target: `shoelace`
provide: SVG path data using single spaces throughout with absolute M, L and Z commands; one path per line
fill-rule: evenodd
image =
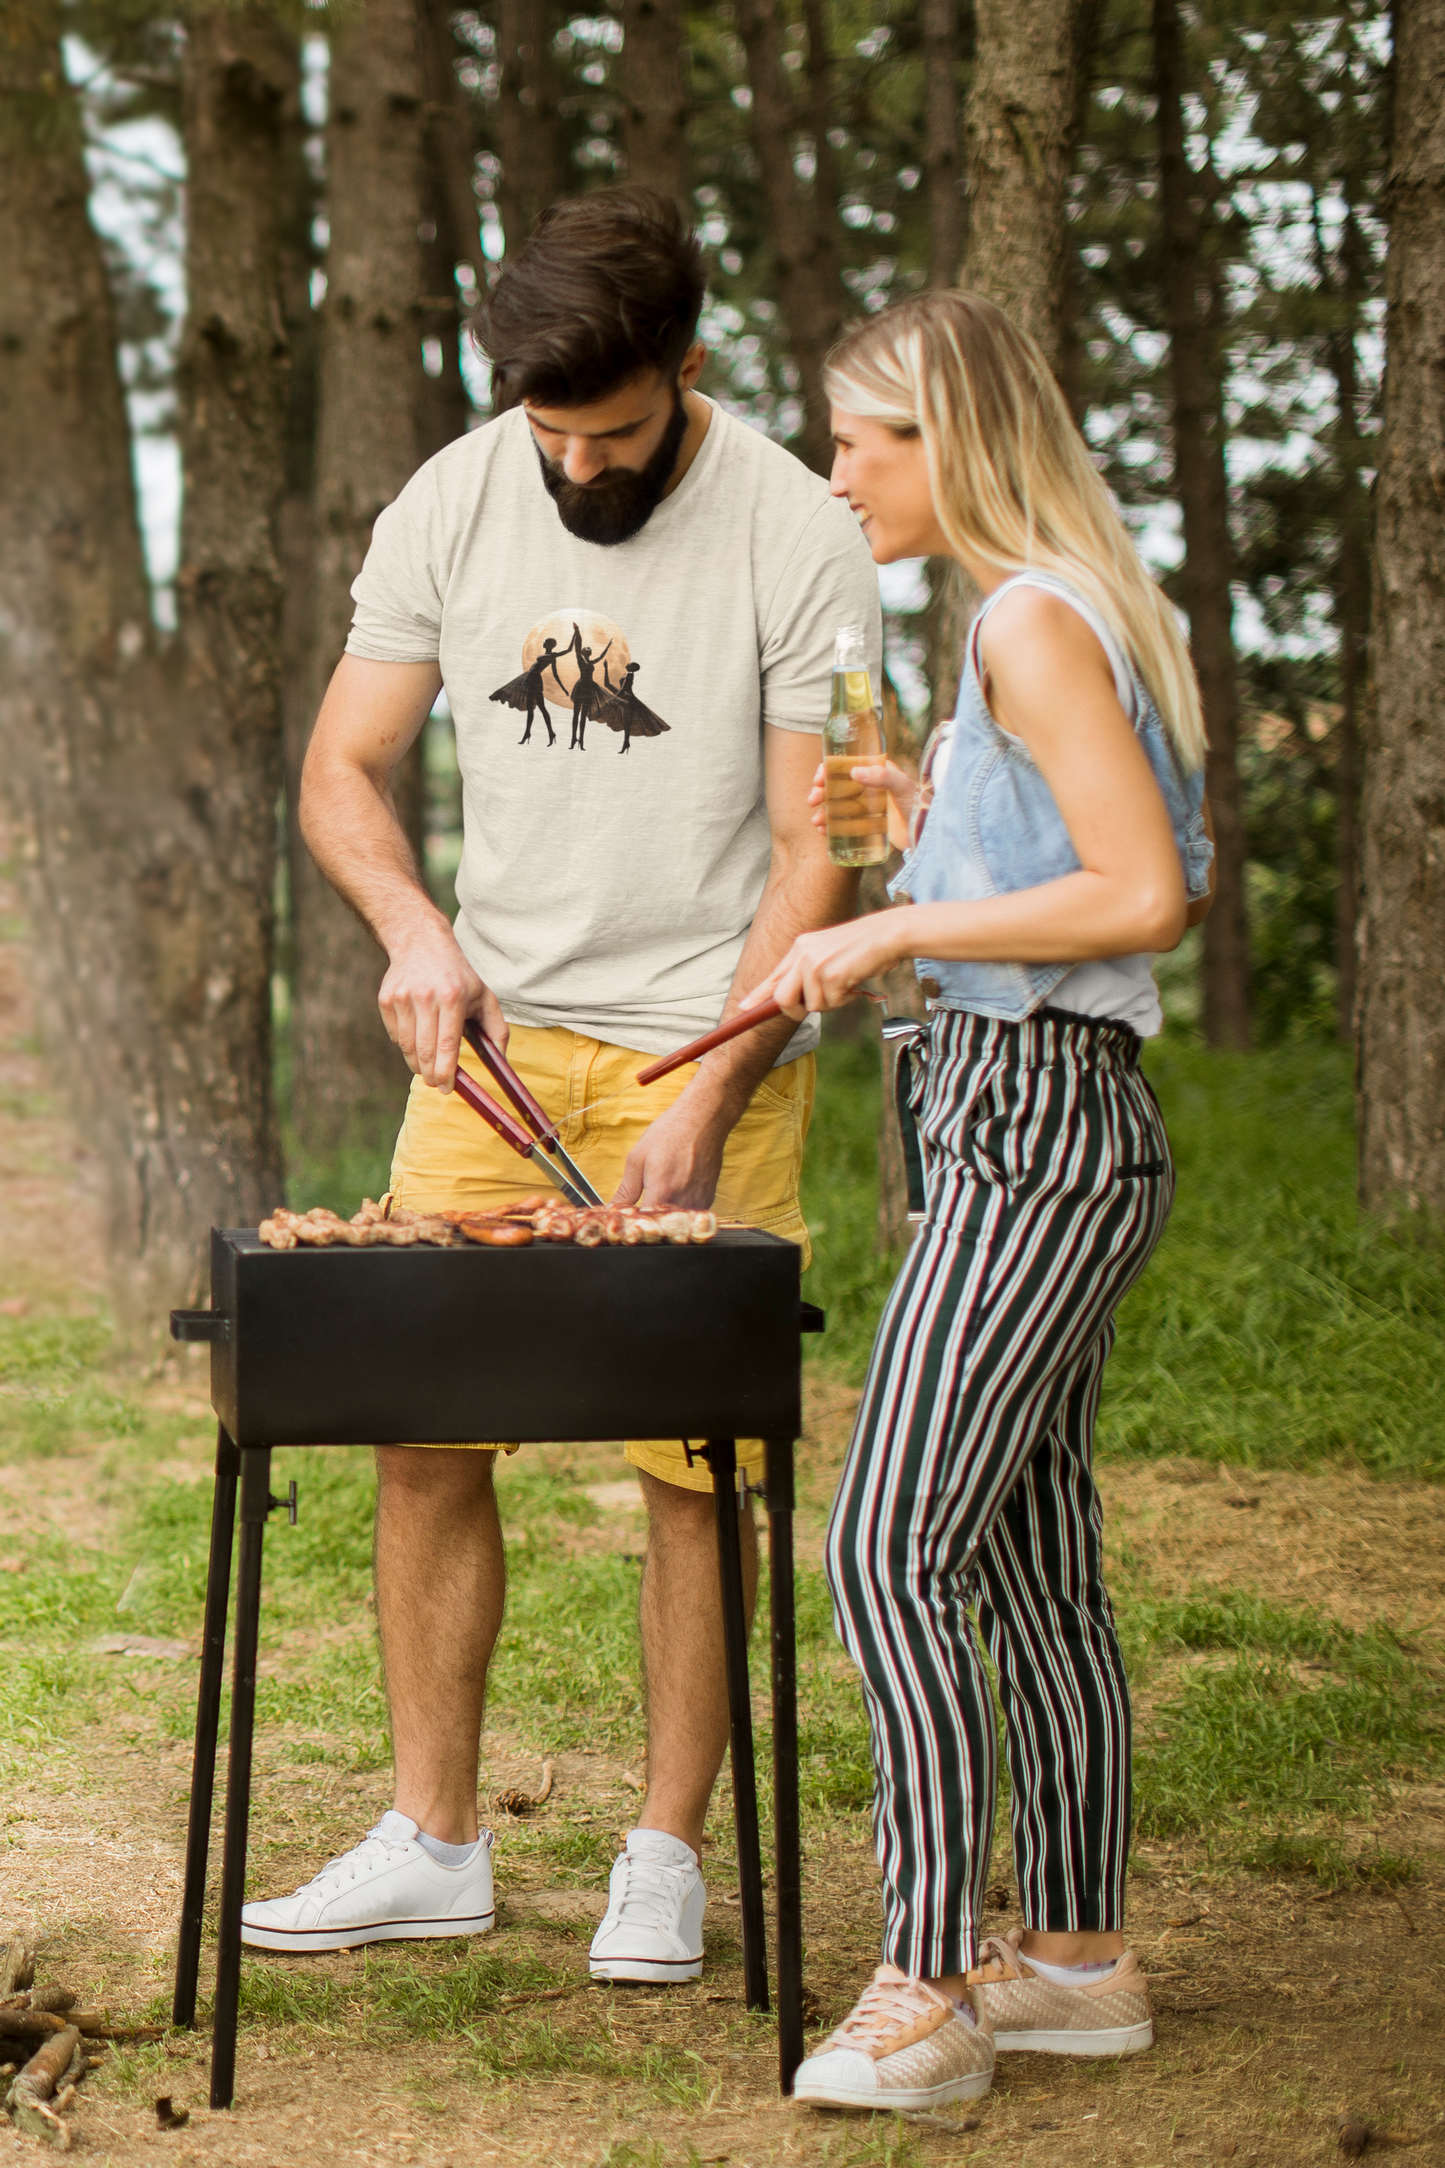
M 980 1984 L 1027 1977 L 1017 1953 L 1009 1943 L 997 1937 L 991 1937 L 984 1940 L 979 1949 L 979 1963 L 967 1976 L 970 1981 Z
M 406 1852 L 410 1847 L 405 1841 L 384 1837 L 373 1831 L 349 1852 L 327 1862 L 307 1884 L 300 1886 L 294 1894 L 298 1897 L 311 1891 L 326 1890 L 330 1894 L 340 1889 L 346 1881 L 355 1882 L 363 1866 L 377 1865 L 394 1854 Z
M 853 2010 L 831 2037 L 838 2045 L 870 2051 L 883 2045 L 889 2037 L 906 2029 L 921 2017 L 930 2015 L 941 1998 L 915 1980 L 875 1978 Z
M 676 1911 L 681 1897 L 682 1870 L 667 1867 L 659 1863 L 638 1861 L 629 1856 L 623 1892 L 617 1907 L 619 1920 L 630 1911 L 641 1917 L 642 1924 L 660 1930 L 666 1923 L 668 1913 Z

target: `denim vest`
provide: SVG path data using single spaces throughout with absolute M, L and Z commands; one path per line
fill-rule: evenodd
M 1063 581 L 1051 575 L 1029 572 L 1009 579 L 991 594 L 971 626 L 946 771 L 938 783 L 922 837 L 890 885 L 890 894 L 922 904 L 977 900 L 1047 883 L 1081 868 L 1054 797 L 1023 741 L 999 727 L 987 706 L 979 676 L 976 639 L 982 616 L 1018 584 L 1040 587 L 1072 605 L 1101 636 L 1127 713 L 1132 700 L 1135 726 L 1169 812 L 1190 902 L 1205 896 L 1213 852 L 1203 821 L 1204 773 L 1187 773 L 1152 700 L 1090 604 Z M 927 994 L 939 1005 L 1017 1022 L 1039 1008 L 1076 964 L 936 960 L 919 957 L 915 968 Z

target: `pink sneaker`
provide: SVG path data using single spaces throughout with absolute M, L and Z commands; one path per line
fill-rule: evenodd
M 927 2110 L 955 2101 L 975 2099 L 988 2091 L 993 2077 L 994 2045 L 980 1993 L 972 1993 L 973 2012 L 965 2016 L 947 1996 L 889 1964 L 880 1966 L 850 2015 L 797 2070 L 794 2098 L 807 2104 L 891 2112 Z
M 980 1991 L 989 2013 L 998 2052 L 1038 2051 L 1099 2058 L 1130 2055 L 1151 2047 L 1154 2037 L 1147 1982 L 1134 1953 L 1127 1950 L 1110 1972 L 1089 1985 L 1062 1986 L 1037 1973 L 1019 1947 L 1022 1933 L 1015 1931 L 1005 1939 L 989 1938 L 980 1949 L 980 1965 L 966 1976 Z

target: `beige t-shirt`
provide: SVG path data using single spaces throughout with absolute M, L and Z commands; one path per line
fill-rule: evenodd
M 526 415 L 517 408 L 451 444 L 423 467 L 379 518 L 353 594 L 357 608 L 346 652 L 379 661 L 439 661 L 453 717 L 463 788 L 463 851 L 457 882 L 459 943 L 512 1022 L 565 1026 L 612 1043 L 663 1053 L 716 1023 L 768 874 L 771 836 L 763 792 L 763 726 L 818 733 L 827 714 L 835 629 L 863 622 L 875 659 L 882 648 L 877 575 L 854 518 L 823 481 L 782 448 L 714 406 L 705 439 L 683 480 L 632 540 L 608 548 L 569 535 L 544 487 Z M 789 1057 L 816 1042 L 816 1024 L 801 1026 Z

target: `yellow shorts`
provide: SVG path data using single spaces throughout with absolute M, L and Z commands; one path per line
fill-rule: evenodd
M 559 1028 L 511 1027 L 508 1059 L 559 1128 L 563 1144 L 605 1200 L 616 1190 L 629 1152 L 648 1126 L 682 1091 L 697 1069 L 691 1064 L 644 1090 L 635 1085 L 635 1073 L 652 1057 Z M 454 1094 L 442 1095 L 415 1078 L 390 1172 L 395 1204 L 418 1211 L 487 1207 L 548 1187 L 542 1170 L 519 1156 Z M 746 1221 L 801 1245 L 807 1263 L 810 1250 L 798 1196 L 803 1148 L 813 1109 L 816 1064 L 809 1055 L 769 1072 L 727 1140 L 716 1200 L 719 1216 Z M 712 1489 L 706 1462 L 689 1465 L 681 1440 L 625 1441 L 626 1460 L 662 1480 L 696 1492 Z M 753 1481 L 763 1480 L 763 1441 L 738 1440 L 738 1460 Z M 463 1048 L 462 1066 L 486 1087 L 488 1079 L 469 1049 Z

